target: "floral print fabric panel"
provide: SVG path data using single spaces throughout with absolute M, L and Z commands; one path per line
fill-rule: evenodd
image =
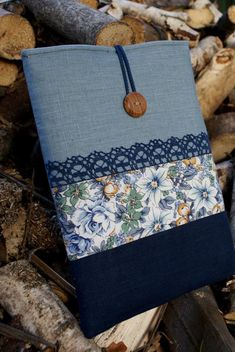
M 53 193 L 56 203 L 62 228 L 69 259 L 73 260 L 116 247 L 158 233 L 219 212 L 224 210 L 223 200 L 216 176 L 212 156 L 209 154 L 201 156 L 160 165 L 99 178 L 65 186 L 53 188 Z

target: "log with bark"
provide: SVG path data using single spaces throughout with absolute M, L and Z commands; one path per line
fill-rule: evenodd
M 154 6 L 144 5 L 146 9 L 151 8 L 151 16 L 155 16 L 158 20 L 158 24 L 161 25 L 165 22 L 164 26 L 166 29 L 166 19 L 163 18 L 175 18 L 183 21 L 189 26 L 195 29 L 199 29 L 208 26 L 212 25 L 214 22 L 214 16 L 212 12 L 208 8 L 196 9 L 187 9 L 183 11 L 168 11 L 161 9 L 157 8 Z M 113 0 L 107 13 L 111 15 L 120 20 L 122 17 L 122 10 L 118 3 L 114 0 Z M 148 17 L 144 18 L 144 13 L 142 13 L 143 19 L 149 20 L 149 15 L 147 12 L 147 16 Z M 139 14 L 142 7 L 138 6 L 139 10 Z
M 210 10 L 210 9 L 206 7 L 204 8 L 196 9 L 198 8 L 192 9 L 186 9 L 185 12 L 189 17 L 187 21 L 187 24 L 191 27 L 195 29 L 199 29 L 207 27 L 213 25 L 215 20 L 214 15 Z
M 164 317 L 164 322 L 168 339 L 172 342 L 170 346 L 170 352 L 231 352 L 235 350 L 235 343 L 234 339 L 227 328 L 222 315 L 218 308 L 212 292 L 208 286 L 184 295 L 169 303 L 166 313 Z
M 168 8 L 166 9 L 172 8 L 176 9 L 177 8 L 185 8 L 189 7 L 190 0 L 136 0 L 136 2 L 150 6 L 154 6 L 160 8 Z
M 221 16 L 215 26 L 208 31 L 210 34 L 210 32 L 214 35 L 216 35 L 220 37 L 223 41 L 231 34 L 235 31 L 235 5 L 231 5 L 223 15 L 224 16 Z
M 202 114 L 205 120 L 212 118 L 213 114 L 235 86 L 235 50 L 230 48 L 220 49 L 214 56 L 211 61 L 200 74 L 196 82 L 196 88 L 199 101 L 201 108 Z
M 2 8 L 5 9 L 5 10 L 18 15 L 24 16 L 26 12 L 26 8 L 25 7 L 21 2 L 20 0 L 13 0 L 15 1 L 11 1 L 3 3 Z
M 214 18 L 213 23 L 214 24 L 216 24 L 223 15 L 219 10 L 214 3 L 209 0 L 191 0 L 190 3 L 190 7 L 193 9 L 201 9 L 208 8 L 213 15 Z
M 229 48 L 235 48 L 235 32 L 234 32 L 231 34 L 226 38 L 224 42 L 225 42 L 225 46 Z
M 210 139 L 211 144 L 212 152 L 215 162 L 219 162 L 219 161 L 223 160 L 229 156 L 235 147 L 235 113 L 225 113 L 223 114 L 217 115 L 208 121 L 206 121 L 206 124 Z
M 20 51 L 24 49 L 31 48 L 35 47 L 35 37 L 33 29 L 29 22 L 21 16 L 11 13 L 0 8 L 0 57 L 12 60 L 13 59 L 20 59 L 21 55 L 20 56 Z
M 117 12 L 119 19 L 120 17 L 121 10 L 123 14 L 139 17 L 148 22 L 153 23 L 162 27 L 166 30 L 172 33 L 175 38 L 179 39 L 188 40 L 191 47 L 195 47 L 197 45 L 199 38 L 199 33 L 197 32 L 186 24 L 185 21 L 189 20 L 189 16 L 183 12 L 179 12 L 167 11 L 156 8 L 152 6 L 148 7 L 149 6 L 144 4 L 140 4 L 127 0 L 113 0 L 111 5 L 112 9 L 116 9 L 116 11 L 112 11 L 112 15 L 114 17 Z
M 162 306 L 155 308 L 133 317 L 132 318 L 122 322 L 106 331 L 96 336 L 93 340 L 101 347 L 106 347 L 110 346 L 112 342 L 116 342 L 123 341 L 127 348 L 126 352 L 130 352 L 144 349 L 143 350 L 145 351 L 149 342 L 149 337 L 160 323 L 164 314 L 167 305 L 162 305 Z
M 33 13 L 38 20 L 42 22 L 73 42 L 74 43 L 105 45 L 111 46 L 116 44 L 125 45 L 130 44 L 134 41 L 132 29 L 125 23 L 122 23 L 110 16 L 102 13 L 84 5 L 75 0 L 43 0 L 39 2 L 32 0 L 21 0 Z
M 223 48 L 223 43 L 218 37 L 210 36 L 201 40 L 196 48 L 191 49 L 190 53 L 192 66 L 195 74 L 199 73 L 211 60 L 212 58 L 219 50 Z
M 47 283 L 26 260 L 22 260 L 8 264 L 0 269 L 0 305 L 13 317 L 18 315 L 22 327 L 27 331 L 39 335 L 48 341 L 54 343 L 59 342 L 58 352 L 99 352 L 102 350 L 93 342 L 85 338 L 80 329 L 76 320 L 73 316 L 60 300 L 51 290 Z

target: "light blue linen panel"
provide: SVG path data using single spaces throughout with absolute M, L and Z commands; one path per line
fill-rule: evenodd
M 124 47 L 130 64 L 137 91 L 144 95 L 148 105 L 147 112 L 140 119 L 132 119 L 123 108 L 123 99 L 125 95 L 125 88 L 118 58 L 114 48 L 97 46 L 81 45 L 72 45 L 32 49 L 23 51 L 23 62 L 33 108 L 45 161 L 63 161 L 67 158 L 78 155 L 87 156 L 94 151 L 109 152 L 111 148 L 122 146 L 129 147 L 136 143 L 147 143 L 151 140 L 156 139 L 166 140 L 172 136 L 181 138 L 188 134 L 198 135 L 201 131 L 206 132 L 195 92 L 195 85 L 190 60 L 188 43 L 183 41 L 158 41 Z

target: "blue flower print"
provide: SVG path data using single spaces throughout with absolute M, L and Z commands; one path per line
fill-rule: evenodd
M 170 213 L 161 211 L 160 209 L 156 207 L 152 207 L 152 208 L 148 215 L 147 215 L 145 223 L 143 225 L 144 230 L 142 236 L 145 237 L 154 233 L 161 231 L 166 230 L 170 228 L 171 217 Z
M 191 198 L 194 202 L 194 206 L 196 211 L 200 211 L 199 210 L 204 207 L 207 210 L 212 209 L 217 203 L 216 197 L 217 191 L 217 189 L 213 186 L 211 186 L 209 179 L 205 179 L 200 182 L 196 181 L 193 182 L 192 187 L 193 187 L 189 192 L 189 198 Z
M 137 185 L 143 192 L 145 201 L 146 200 L 148 200 L 154 203 L 154 204 L 158 204 L 164 191 L 169 191 L 172 187 L 172 182 L 167 177 L 167 171 L 162 167 L 157 168 L 159 169 L 151 168 L 147 168 L 144 173 L 143 175 L 138 182 Z
M 74 225 L 78 227 L 78 230 L 81 236 L 85 236 L 87 238 L 92 238 L 96 235 L 100 236 L 104 236 L 109 234 L 113 232 L 115 228 L 115 209 L 112 203 L 103 203 L 101 200 L 96 202 L 86 202 L 82 207 L 78 207 L 72 216 L 71 220 Z

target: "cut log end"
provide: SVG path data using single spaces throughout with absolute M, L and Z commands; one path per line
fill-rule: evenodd
M 5 87 L 7 87 L 14 83 L 15 79 L 16 80 L 18 72 L 18 70 L 17 66 L 13 63 L 5 61 L 0 59 L 0 86 Z
M 103 27 L 98 33 L 97 37 L 96 38 L 96 45 L 100 45 L 113 46 L 118 44 L 121 45 L 126 45 L 134 43 L 134 34 L 130 26 L 125 23 L 116 22 L 112 22 Z
M 145 41 L 144 28 L 144 22 L 141 20 L 132 16 L 129 16 L 127 15 L 123 17 L 122 21 L 126 23 L 132 28 L 135 38 L 135 43 L 141 43 Z
M 235 5 L 232 5 L 228 8 L 227 13 L 228 17 L 231 23 L 235 24 Z
M 224 68 L 224 65 L 228 64 L 229 65 L 234 58 L 235 54 L 235 50 L 234 50 L 230 48 L 225 48 L 221 50 L 220 50 L 217 55 L 216 54 L 215 60 L 218 65 L 222 65 Z
M 22 49 L 32 48 L 35 47 L 35 37 L 34 32 L 29 22 L 21 16 L 9 13 L 6 11 L 1 11 L 0 14 L 0 57 L 8 59 L 15 59 L 17 60 L 21 58 L 20 53 Z
M 202 9 L 190 9 L 186 10 L 186 12 L 189 16 L 189 21 L 188 19 L 187 24 L 191 27 L 195 29 L 200 29 L 209 26 L 213 23 L 214 19 L 214 17 L 212 13 L 209 8 L 204 8 Z

